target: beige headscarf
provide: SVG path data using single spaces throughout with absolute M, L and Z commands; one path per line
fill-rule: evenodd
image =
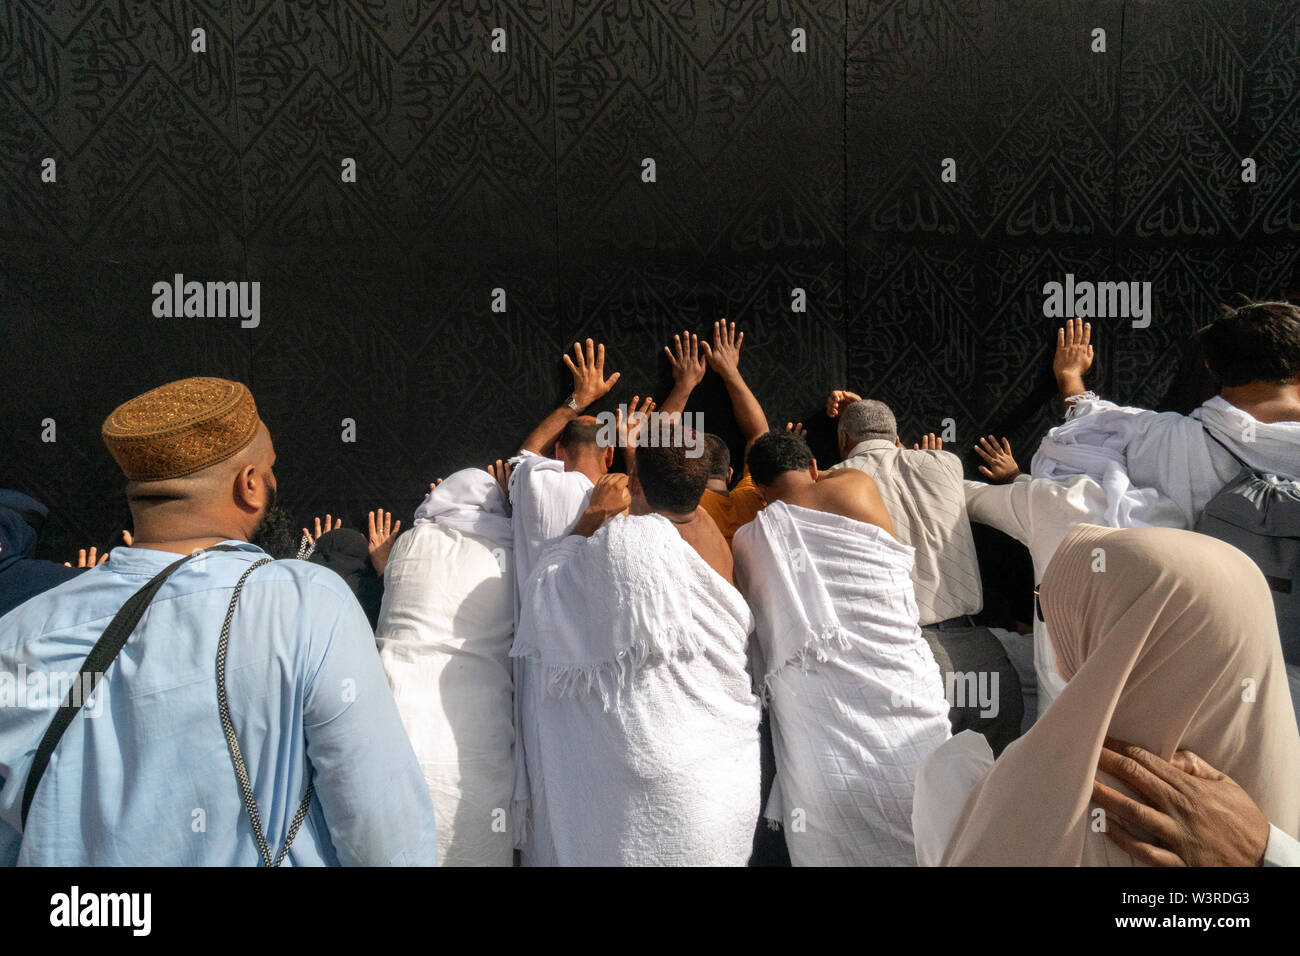
M 1069 682 L 1060 696 L 1025 736 L 1009 746 L 969 796 L 944 857 L 944 865 L 1134 865 L 1134 860 L 1091 826 L 1090 801 L 1100 750 L 1108 733 L 1169 760 L 1177 749 L 1192 750 L 1243 787 L 1273 824 L 1295 837 L 1300 829 L 1300 738 L 1292 709 L 1270 592 L 1261 572 L 1246 555 L 1221 541 L 1188 531 L 1151 527 L 1117 530 L 1081 524 L 1060 546 L 1044 575 L 1039 594 L 1059 669 Z M 1102 782 L 1130 794 L 1107 774 Z

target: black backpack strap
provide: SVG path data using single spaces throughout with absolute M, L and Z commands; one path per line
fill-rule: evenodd
M 53 752 L 73 719 L 91 694 L 96 690 L 103 675 L 115 660 L 164 582 L 200 550 L 179 559 L 166 567 L 126 601 L 93 647 L 82 665 L 78 676 L 42 738 L 26 781 L 21 810 L 21 823 L 24 831 L 30 807 Z M 205 550 L 232 551 L 239 549 L 230 546 L 221 545 Z

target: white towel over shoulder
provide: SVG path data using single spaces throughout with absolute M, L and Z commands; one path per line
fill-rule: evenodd
M 511 866 L 513 842 L 509 816 L 513 786 L 512 675 L 509 654 L 513 633 L 512 546 L 507 538 L 501 543 L 418 517 L 414 527 L 397 538 L 385 572 L 385 594 L 376 633 L 380 657 L 435 807 L 440 865 Z
M 759 811 L 759 709 L 746 668 L 746 643 L 753 619 L 741 595 L 706 564 L 663 516 L 648 515 L 613 519 L 590 538 L 569 537 L 546 552 L 523 591 L 518 634 L 512 656 L 526 658 L 540 689 L 525 720 L 535 721 L 537 747 L 528 756 L 528 777 L 533 815 L 529 854 L 534 862 L 564 865 L 745 865 Z
M 1055 479 L 1085 473 L 1105 486 L 1109 500 L 1104 522 L 1111 527 L 1130 527 L 1161 523 L 1150 519 L 1159 499 L 1151 489 L 1173 500 L 1182 509 L 1188 528 L 1193 526 L 1210 499 L 1241 470 L 1241 463 L 1289 479 L 1300 479 L 1300 422 L 1262 423 L 1216 395 L 1187 416 L 1119 406 L 1096 398 L 1075 401 L 1066 422 L 1047 433 L 1032 461 L 1033 475 Z
M 771 703 L 777 777 L 766 816 L 784 821 L 791 858 L 795 865 L 915 865 L 911 818 L 915 776 L 922 761 L 951 735 L 940 671 L 920 630 L 911 576 L 913 551 L 880 528 L 837 515 L 774 502 L 734 537 L 737 577 L 756 615 L 758 644 L 764 660 L 764 686 Z

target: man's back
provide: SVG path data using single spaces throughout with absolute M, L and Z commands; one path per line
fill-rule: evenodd
M 26 603 L 0 621 L 0 673 L 20 675 L 13 701 L 0 708 L 0 863 L 43 865 L 257 865 L 259 856 L 218 714 L 215 666 L 218 639 L 234 583 L 264 553 L 250 545 L 231 541 L 239 551 L 209 552 L 191 559 L 164 584 L 91 699 L 67 729 L 34 796 L 25 834 L 20 835 L 22 795 L 33 755 L 70 681 L 123 602 L 179 555 L 137 548 L 115 548 L 108 563 Z M 271 853 L 278 853 L 305 790 L 309 766 L 317 793 L 286 861 L 293 865 L 431 863 L 437 858 L 432 807 L 382 672 L 364 614 L 342 580 L 328 570 L 299 561 L 277 561 L 249 574 L 230 629 L 226 682 L 231 714 Z M 66 683 L 44 694 L 47 676 L 58 673 Z
M 382 662 L 430 792 L 438 819 L 441 865 L 512 865 L 513 833 L 509 825 L 513 786 L 513 677 L 509 653 L 513 637 L 513 546 L 419 519 L 412 529 L 398 538 L 387 565 L 384 601 L 376 634 Z M 504 814 L 505 827 L 494 826 Z
M 781 497 L 786 503 L 814 510 L 836 514 L 879 527 L 893 535 L 893 525 L 886 507 L 873 479 L 865 472 L 854 469 L 842 469 L 822 474 L 817 482 L 793 490 Z
M 921 626 L 978 612 L 982 606 L 982 590 L 972 534 L 965 510 L 965 495 L 960 461 L 949 452 L 905 450 L 886 440 L 867 440 L 854 447 L 846 460 L 831 470 L 854 468 L 871 475 L 893 525 L 893 537 L 917 550 L 913 574 Z
M 674 526 L 685 542 L 692 547 L 703 560 L 729 584 L 734 584 L 734 564 L 729 544 L 708 511 L 701 505 L 696 510 L 691 519 L 686 522 L 674 521 Z
M 746 667 L 746 646 L 753 619 L 741 595 L 689 547 L 668 517 L 653 515 L 614 517 L 589 538 L 571 536 L 551 549 L 530 581 L 512 654 L 530 661 L 535 700 L 528 716 L 534 732 L 528 746 L 528 779 L 534 811 L 530 863 L 569 865 L 741 865 L 748 858 L 759 807 L 759 708 Z

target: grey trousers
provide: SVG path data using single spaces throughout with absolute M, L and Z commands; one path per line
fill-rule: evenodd
M 964 616 L 921 628 L 939 666 L 950 708 L 949 718 L 954 734 L 967 729 L 984 734 L 995 756 L 1019 736 L 1023 712 L 1023 701 L 1018 674 L 998 639 L 984 627 L 975 625 Z

